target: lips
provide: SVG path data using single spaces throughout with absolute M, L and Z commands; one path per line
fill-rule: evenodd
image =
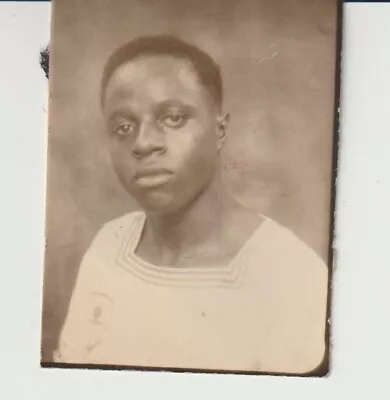
M 134 179 L 138 186 L 145 187 L 154 187 L 163 185 L 167 183 L 171 178 L 173 174 L 172 172 L 164 168 L 152 167 L 144 168 L 136 171 Z

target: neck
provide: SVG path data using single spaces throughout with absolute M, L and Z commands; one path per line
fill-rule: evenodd
M 161 264 L 175 264 L 184 259 L 190 259 L 211 252 L 217 241 L 221 239 L 221 234 L 223 231 L 223 223 L 226 222 L 228 215 L 234 206 L 234 202 L 223 188 L 220 180 L 216 180 L 199 196 L 192 202 L 190 206 L 176 212 L 168 214 L 154 214 L 148 215 L 145 228 L 143 240 L 149 242 L 149 247 L 155 248 L 156 254 L 156 258 L 160 259 Z

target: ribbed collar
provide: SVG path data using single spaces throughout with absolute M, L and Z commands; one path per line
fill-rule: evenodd
M 145 224 L 146 218 L 145 213 L 137 213 L 124 236 L 117 256 L 116 263 L 120 266 L 124 268 L 136 277 L 140 279 L 156 285 L 192 287 L 229 287 L 234 288 L 240 286 L 248 264 L 248 258 L 258 253 L 260 244 L 264 241 L 264 236 L 268 229 L 269 220 L 266 217 L 265 220 L 261 225 L 252 235 L 237 254 L 228 265 L 215 267 L 195 266 L 184 267 L 158 266 L 150 263 L 142 259 L 135 254 Z

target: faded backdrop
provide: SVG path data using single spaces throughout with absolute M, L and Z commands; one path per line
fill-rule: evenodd
M 98 229 L 107 221 L 137 208 L 135 202 L 120 186 L 111 168 L 105 144 L 105 130 L 99 107 L 99 84 L 104 63 L 113 49 L 139 35 L 163 33 L 174 33 L 208 51 L 221 64 L 225 91 L 225 110 L 231 113 L 228 142 L 223 154 L 223 165 L 225 182 L 231 193 L 249 206 L 271 217 L 288 227 L 326 260 L 329 246 L 329 234 L 335 82 L 337 21 L 337 0 L 54 0 L 51 52 L 47 205 L 47 240 L 45 270 L 42 343 L 43 361 L 50 361 L 64 318 L 81 258 Z

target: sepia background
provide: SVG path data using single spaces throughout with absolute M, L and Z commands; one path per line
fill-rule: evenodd
M 225 110 L 231 113 L 228 142 L 223 154 L 224 179 L 230 192 L 247 205 L 268 215 L 289 228 L 326 260 L 329 247 L 329 234 L 336 58 L 337 14 L 337 0 L 55 0 L 53 5 L 51 50 L 46 239 L 46 244 L 42 336 L 42 361 L 51 361 L 66 312 L 81 258 L 98 229 L 107 221 L 137 208 L 136 203 L 120 186 L 111 168 L 105 142 L 104 124 L 99 106 L 99 85 L 104 62 L 115 48 L 137 36 L 146 34 L 171 33 L 195 44 L 212 55 L 221 66 L 225 93 Z

